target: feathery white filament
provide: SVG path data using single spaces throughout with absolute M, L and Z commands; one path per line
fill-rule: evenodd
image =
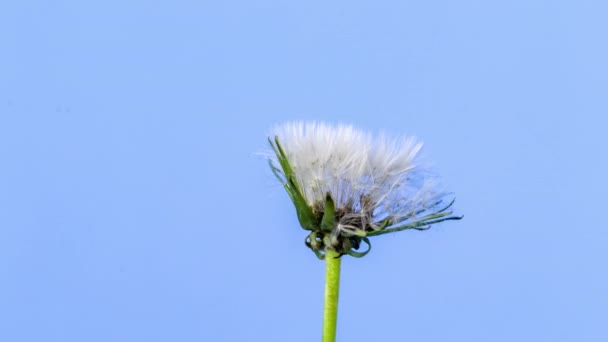
M 277 137 L 293 170 L 301 191 L 306 201 L 312 206 L 318 203 L 324 203 L 325 194 L 330 193 L 338 209 L 342 210 L 346 213 L 339 222 L 338 229 L 347 233 L 352 227 L 348 223 L 349 219 L 374 217 L 372 225 L 386 218 L 393 220 L 415 215 L 418 211 L 432 207 L 440 195 L 435 192 L 433 180 L 426 171 L 417 161 L 422 144 L 412 137 L 393 139 L 383 135 L 374 138 L 368 133 L 356 129 L 349 125 L 332 126 L 322 123 L 310 123 L 294 122 L 277 126 L 272 132 L 272 138 Z M 270 158 L 274 165 L 281 169 L 276 158 L 273 154 Z

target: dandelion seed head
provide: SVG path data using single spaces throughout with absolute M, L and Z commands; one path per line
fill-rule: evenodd
M 416 160 L 423 145 L 412 137 L 401 137 L 393 140 L 384 134 L 375 139 L 368 133 L 357 129 L 349 125 L 341 125 L 331 126 L 325 123 L 309 122 L 292 122 L 275 127 L 271 134 L 279 139 L 297 178 L 304 196 L 310 206 L 323 201 L 328 191 L 333 197 L 337 207 L 343 209 L 353 209 L 372 206 L 376 207 L 396 201 L 403 197 L 424 198 L 423 194 L 417 192 L 432 192 L 433 188 L 429 186 L 412 189 L 413 184 L 405 184 L 408 176 L 420 177 L 414 174 L 422 170 Z M 361 195 L 368 196 L 373 203 L 367 204 L 361 203 Z M 276 166 L 279 166 L 275 157 L 269 153 Z
M 393 138 L 383 134 L 373 137 L 370 133 L 357 129 L 350 125 L 333 125 L 317 122 L 290 122 L 275 127 L 269 135 L 273 151 L 267 155 L 273 169 L 296 203 L 293 196 L 301 196 L 317 221 L 325 214 L 328 195 L 335 206 L 335 225 L 324 244 L 336 249 L 336 244 L 359 246 L 360 238 L 402 222 L 414 223 L 424 215 L 437 210 L 445 193 L 439 191 L 437 177 L 419 160 L 423 144 L 411 135 Z M 310 241 L 319 244 L 318 237 L 311 235 Z M 284 158 L 284 166 L 279 158 Z

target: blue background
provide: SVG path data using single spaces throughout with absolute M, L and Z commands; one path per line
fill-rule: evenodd
M 273 124 L 293 119 L 350 123 L 371 131 L 415 134 L 426 143 L 426 154 L 457 198 L 455 209 L 466 219 L 437 226 L 426 232 L 406 232 L 374 239 L 372 252 L 364 259 L 344 259 L 338 335 L 340 341 L 607 341 L 608 302 L 606 198 L 608 85 L 607 4 L 602 1 L 306 1 L 3 1 L 0 11 L 0 341 L 314 341 L 320 339 L 324 267 L 303 244 L 305 232 L 300 229 L 290 201 L 257 153 L 266 148 L 266 135 Z

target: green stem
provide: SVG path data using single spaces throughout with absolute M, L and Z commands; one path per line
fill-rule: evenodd
M 340 277 L 341 259 L 338 253 L 330 249 L 327 249 L 325 257 L 326 263 L 326 272 L 325 293 L 324 297 L 325 303 L 323 321 L 323 342 L 335 342 L 337 321 L 338 302 Z

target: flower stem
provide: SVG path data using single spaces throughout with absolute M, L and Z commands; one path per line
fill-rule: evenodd
M 326 276 L 324 302 L 325 301 L 323 321 L 323 335 L 322 342 L 335 342 L 337 321 L 338 302 L 340 277 L 341 259 L 338 253 L 330 249 L 327 249 L 325 257 L 326 265 Z

